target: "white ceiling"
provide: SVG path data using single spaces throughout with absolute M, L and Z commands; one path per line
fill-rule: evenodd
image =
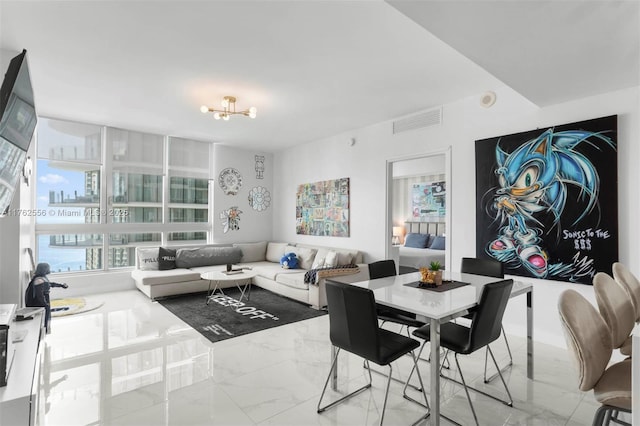
M 595 1 L 591 0 L 571 1 L 530 1 L 417 1 L 387 0 L 390 4 L 537 105 L 546 106 L 588 96 L 640 85 L 640 1 Z
M 519 17 L 517 10 L 503 2 L 471 2 L 467 8 L 456 2 L 393 2 L 393 6 L 381 1 L 192 1 L 86 2 L 14 1 L 0 0 L 0 47 L 16 51 L 27 48 L 38 113 L 42 115 L 226 143 L 238 147 L 272 151 L 334 135 L 464 98 L 507 84 L 540 105 L 610 90 L 614 80 L 617 88 L 638 85 L 638 37 L 627 44 L 595 43 L 589 31 L 564 43 L 549 43 L 593 24 L 594 16 L 601 17 L 597 23 L 620 37 L 638 34 L 638 9 L 606 1 L 614 6 L 581 7 L 573 1 L 578 18 L 540 22 L 541 13 Z M 238 108 L 258 107 L 258 118 L 235 117 L 224 123 L 198 111 L 201 104 L 216 105 L 225 94 L 238 97 Z M 597 60 L 612 51 L 625 53 L 627 62 L 607 68 Z M 589 53 L 585 62 L 562 54 L 566 46 Z M 523 75 L 521 64 L 549 63 Z M 531 36 L 542 27 L 545 37 Z M 528 11 L 534 7 L 528 3 L 517 2 Z

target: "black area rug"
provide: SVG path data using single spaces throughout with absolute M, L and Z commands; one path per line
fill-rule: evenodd
M 240 291 L 236 288 L 224 289 L 224 295 L 217 293 L 213 300 L 206 304 L 206 293 L 189 294 L 162 299 L 158 301 L 162 305 L 211 341 L 215 342 L 303 320 L 325 315 L 326 311 L 319 311 L 299 302 L 292 300 L 256 286 L 252 286 L 249 300 L 245 297 L 239 302 Z

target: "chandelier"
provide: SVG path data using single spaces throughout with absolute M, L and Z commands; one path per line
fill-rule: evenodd
M 222 119 L 228 121 L 231 115 L 237 115 L 237 114 L 254 118 L 256 117 L 257 109 L 256 107 L 251 107 L 245 110 L 240 111 L 236 111 L 236 98 L 232 96 L 224 96 L 224 97 L 221 103 L 223 109 L 219 110 L 214 108 L 203 105 L 200 109 L 202 113 L 212 112 L 216 120 Z

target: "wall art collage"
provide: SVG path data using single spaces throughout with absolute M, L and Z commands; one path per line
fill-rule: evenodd
M 307 235 L 343 237 L 349 237 L 349 209 L 350 181 L 348 177 L 338 179 L 302 184 L 298 186 L 296 197 L 296 234 Z

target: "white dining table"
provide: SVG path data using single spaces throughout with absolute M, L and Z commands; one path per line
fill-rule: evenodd
M 406 284 L 417 282 L 420 277 L 419 272 L 351 283 L 356 286 L 372 290 L 377 304 L 393 307 L 415 314 L 418 320 L 430 324 L 431 332 L 430 345 L 431 349 L 430 376 L 430 411 L 428 415 L 431 425 L 440 425 L 440 376 L 439 372 L 440 356 L 440 325 L 465 314 L 478 303 L 484 285 L 502 280 L 498 278 L 444 271 L 443 279 L 470 283 L 468 285 L 441 292 L 432 291 L 427 289 L 408 286 Z M 532 284 L 514 280 L 511 297 L 527 294 L 527 377 L 533 380 L 533 309 Z M 336 367 L 332 381 L 332 388 L 336 389 L 337 378 Z

